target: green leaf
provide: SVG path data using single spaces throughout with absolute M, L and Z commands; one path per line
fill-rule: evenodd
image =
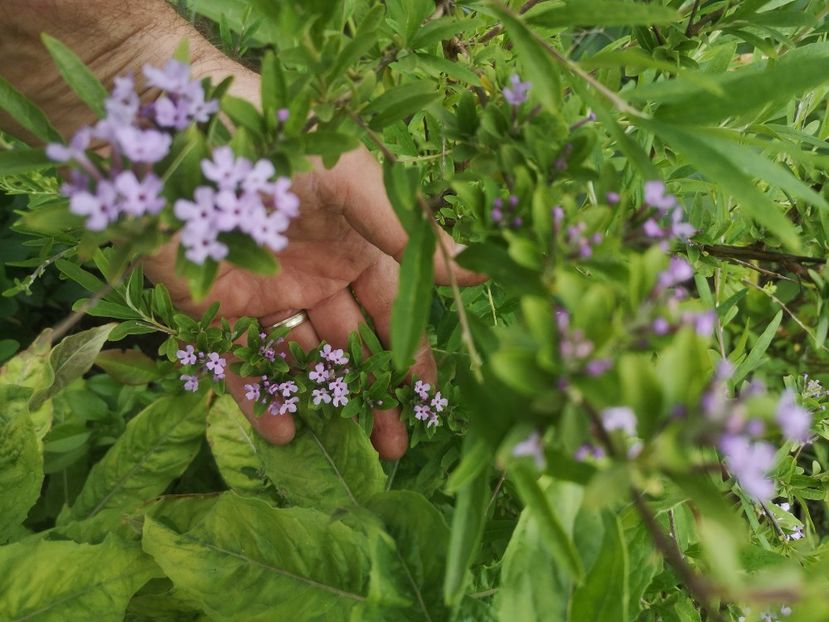
M 258 245 L 249 235 L 237 232 L 223 233 L 220 239 L 228 245 L 227 261 L 246 270 L 259 274 L 270 276 L 277 273 L 279 265 L 273 253 Z
M 327 73 L 328 77 L 332 80 L 336 78 L 347 69 L 351 67 L 374 46 L 378 38 L 377 27 L 383 18 L 384 10 L 383 6 L 378 5 L 369 10 L 359 25 L 357 34 L 343 46 Z
M 440 93 L 436 90 L 433 82 L 428 80 L 417 80 L 391 88 L 375 99 L 364 109 L 364 113 L 373 115 L 369 124 L 372 129 L 379 130 L 397 121 L 419 112 L 439 97 Z
M 493 3 L 491 8 L 501 21 L 505 28 L 515 49 L 516 53 L 524 68 L 524 77 L 531 82 L 530 95 L 536 97 L 549 112 L 557 113 L 561 105 L 561 89 L 559 77 L 559 69 L 549 53 L 531 29 L 519 18 L 499 4 Z
M 145 520 L 143 546 L 176 585 L 197 600 L 212 620 L 270 621 L 279 619 L 349 621 L 352 608 L 367 599 L 369 566 L 365 538 L 350 528 L 317 511 L 299 508 L 283 509 L 274 508 L 259 500 L 242 498 L 226 492 L 208 514 L 189 531 L 178 533 L 149 518 Z
M 0 151 L 0 178 L 23 174 L 46 169 L 52 168 L 56 165 L 46 154 L 44 150 L 40 149 L 16 149 L 7 151 Z
M 419 207 L 417 201 L 417 194 L 419 186 L 419 174 L 417 168 L 408 168 L 400 164 L 395 163 L 386 159 L 383 164 L 385 189 L 394 210 L 405 230 L 410 234 L 418 226 L 419 216 Z
M 116 324 L 111 323 L 71 335 L 65 338 L 52 350 L 49 361 L 53 374 L 53 381 L 49 387 L 37 392 L 32 398 L 31 407 L 36 410 L 47 399 L 51 397 L 74 380 L 84 375 L 93 365 L 97 356 Z
M 560 555 L 569 572 L 576 581 L 580 581 L 584 575 L 584 567 L 573 542 L 561 522 L 553 504 L 541 488 L 536 475 L 532 470 L 530 466 L 516 463 L 510 470 L 510 474 L 522 498 L 538 522 L 539 530 L 543 542 L 552 555 Z
M 53 375 L 49 362 L 49 357 L 51 350 L 51 329 L 45 329 L 32 343 L 27 350 L 19 353 L 7 362 L 0 370 L 0 383 L 16 385 L 28 388 L 35 392 L 47 387 L 52 383 Z M 29 405 L 30 415 L 38 438 L 43 438 L 51 426 L 53 409 L 52 400 L 46 400 L 36 409 L 32 410 L 31 403 Z
M 80 544 L 75 542 L 42 540 L 15 544 L 0 548 L 0 608 L 6 621 L 21 621 L 28 620 L 61 622 L 89 619 L 92 611 L 97 622 L 122 622 L 129 598 L 145 583 L 158 574 L 158 567 L 136 545 L 128 545 L 112 537 L 101 544 Z
M 19 125 L 44 142 L 57 141 L 62 141 L 61 136 L 51 124 L 45 114 L 32 102 L 18 91 L 4 78 L 0 77 L 0 108 L 6 111 Z
M 764 356 L 776 334 L 782 320 L 783 312 L 781 309 L 775 316 L 758 338 L 749 354 L 737 368 L 730 380 L 731 386 L 736 386 L 750 373 L 759 367 L 764 361 Z
M 435 237 L 428 221 L 422 218 L 412 232 L 402 257 L 400 269 L 399 289 L 392 308 L 391 327 L 391 340 L 393 360 L 396 368 L 400 370 L 407 368 L 416 350 L 427 323 L 429 309 L 431 304 L 433 283 L 433 258 L 435 247 Z
M 626 26 L 671 24 L 682 19 L 680 13 L 670 8 L 652 5 L 618 1 L 600 0 L 578 0 L 562 6 L 538 6 L 527 12 L 524 18 L 529 25 L 553 28 L 576 26 Z
M 232 397 L 226 394 L 212 404 L 207 416 L 207 438 L 215 461 L 224 480 L 230 488 L 244 495 L 270 497 L 268 480 L 264 470 L 263 458 L 255 441 L 257 434 Z
M 63 78 L 72 89 L 90 108 L 99 118 L 103 118 L 105 114 L 104 100 L 107 96 L 106 90 L 102 84 L 81 59 L 68 47 L 56 39 L 44 33 L 41 38 Z
M 447 565 L 443 588 L 444 602 L 451 607 L 456 606 L 463 598 L 469 579 L 469 568 L 478 552 L 486 519 L 486 511 L 490 496 L 489 477 L 490 471 L 487 467 L 474 478 L 461 487 L 457 494 L 455 508 L 452 516 L 450 537 L 447 555 Z
M 369 439 L 357 424 L 350 420 L 334 417 L 317 429 L 312 429 L 311 425 L 304 427 L 290 444 L 283 446 L 273 446 L 257 436 L 254 442 L 263 460 L 265 471 L 281 496 L 294 505 L 312 507 L 326 511 L 362 503 L 384 489 L 386 477 L 381 467 L 376 450 L 372 446 Z
M 728 155 L 719 151 L 695 131 L 655 121 L 648 121 L 639 118 L 636 123 L 654 132 L 664 140 L 692 165 L 713 182 L 719 184 L 723 190 L 733 196 L 748 215 L 766 228 L 792 250 L 796 251 L 800 250 L 800 240 L 795 227 L 782 212 L 780 207 L 765 194 L 758 189 L 750 177 L 746 175 L 739 162 L 732 161 Z
M 573 594 L 571 609 L 573 622 L 627 622 L 629 607 L 628 579 L 629 573 L 628 557 L 623 532 L 618 519 L 614 514 L 606 513 L 601 517 L 604 527 L 604 536 L 598 557 L 590 569 L 582 585 L 576 588 Z
M 754 65 L 718 76 L 721 95 L 715 95 L 702 87 L 677 80 L 671 92 L 665 86 L 665 96 L 654 90 L 638 89 L 631 94 L 637 99 L 643 98 L 666 102 L 657 112 L 657 118 L 667 121 L 694 124 L 716 123 L 732 116 L 744 117 L 773 102 L 781 104 L 802 93 L 815 88 L 829 81 L 829 43 L 824 42 L 804 45 L 789 52 L 775 62 L 771 60 L 763 70 Z
M 172 480 L 181 475 L 198 452 L 205 429 L 206 399 L 205 395 L 187 394 L 159 398 L 131 420 L 122 435 L 103 457 L 93 467 L 70 512 L 71 518 L 80 520 L 90 517 L 107 508 L 129 509 L 163 492 Z
M 22 524 L 28 513 L 39 497 L 43 476 L 43 459 L 38 440 L 28 409 L 28 405 L 31 389 L 21 386 L 2 384 L 0 388 L 0 455 L 0 511 L 0 544 L 7 541 L 13 529 Z
M 162 374 L 155 361 L 138 350 L 122 350 L 113 349 L 100 352 L 95 360 L 95 364 L 100 367 L 121 384 L 128 385 L 141 386 L 160 378 Z
M 323 159 L 324 165 L 328 167 L 333 166 L 341 154 L 354 149 L 360 144 L 357 138 L 352 135 L 340 132 L 324 130 L 309 133 L 304 136 L 305 149 L 307 153 L 311 154 L 320 155 Z
M 106 287 L 105 283 L 91 273 L 81 267 L 76 263 L 62 259 L 58 259 L 54 264 L 60 272 L 92 293 L 96 292 Z
M 254 137 L 261 139 L 264 134 L 265 129 L 262 116 L 254 106 L 247 100 L 227 95 L 222 100 L 222 109 L 237 127 L 242 127 L 252 133 Z

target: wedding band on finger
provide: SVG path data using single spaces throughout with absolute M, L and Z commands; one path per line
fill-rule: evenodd
M 307 320 L 308 320 L 307 312 L 303 310 L 291 316 L 272 325 L 270 329 L 283 328 L 290 330 L 297 327 Z

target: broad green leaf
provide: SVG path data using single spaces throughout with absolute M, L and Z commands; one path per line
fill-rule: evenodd
M 55 166 L 54 162 L 46 155 L 44 150 L 40 149 L 13 149 L 15 150 L 0 151 L 0 178 L 5 177 L 23 174 L 35 171 L 51 168 Z
M 254 443 L 263 459 L 265 471 L 280 495 L 293 505 L 306 506 L 327 511 L 362 503 L 384 489 L 386 477 L 381 467 L 377 454 L 366 435 L 358 425 L 352 421 L 338 417 L 334 417 L 316 429 L 307 424 L 290 444 L 283 446 L 270 445 L 256 434 Z
M 577 0 L 562 6 L 551 6 L 539 5 L 528 11 L 525 17 L 526 22 L 531 25 L 552 28 L 575 26 L 626 26 L 671 24 L 682 19 L 680 13 L 673 9 L 660 6 L 619 1 L 601 0 Z
M 536 96 L 543 105 L 549 112 L 557 113 L 561 104 L 559 69 L 554 60 L 535 34 L 521 19 L 498 3 L 493 3 L 491 7 L 504 26 L 515 49 L 516 53 L 524 68 L 524 77 L 531 82 L 530 96 Z
M 469 568 L 478 552 L 486 519 L 486 511 L 490 496 L 490 489 L 489 485 L 490 469 L 484 469 L 474 478 L 461 487 L 457 493 L 455 507 L 452 517 L 449 544 L 447 554 L 447 565 L 443 588 L 444 602 L 451 607 L 456 606 L 463 598 L 469 579 Z
M 419 112 L 430 103 L 440 97 L 432 82 L 427 80 L 419 80 L 410 82 L 391 88 L 375 99 L 364 109 L 364 113 L 373 115 L 369 124 L 372 129 L 379 130 L 397 121 Z
M 16 385 L 26 387 L 36 392 L 47 387 L 52 383 L 53 375 L 49 362 L 49 355 L 51 351 L 51 329 L 46 329 L 34 340 L 27 350 L 19 353 L 7 362 L 0 370 L 0 383 Z M 30 414 L 37 436 L 42 439 L 51 427 L 53 411 L 53 405 L 51 400 L 46 400 L 34 411 L 29 403 Z
M 601 518 L 604 525 L 604 536 L 598 557 L 587 574 L 583 583 L 574 590 L 571 609 L 573 622 L 627 622 L 629 607 L 629 562 L 623 532 L 616 514 L 607 513 Z
M 285 509 L 274 508 L 263 501 L 238 497 L 233 493 L 225 493 L 210 512 L 190 530 L 179 533 L 150 518 L 145 519 L 143 546 L 178 587 L 197 600 L 212 620 L 253 622 L 286 619 L 305 620 L 348 621 L 353 607 L 367 598 L 369 568 L 365 537 L 346 526 L 315 510 L 295 508 Z
M 750 373 L 756 369 L 763 363 L 765 354 L 776 334 L 782 320 L 783 312 L 781 309 L 774 317 L 757 340 L 748 355 L 736 369 L 730 381 L 732 386 L 736 386 Z
M 28 513 L 39 497 L 43 478 L 43 459 L 37 436 L 28 412 L 28 405 L 31 389 L 17 385 L 1 384 L 0 390 L 0 476 L 0 545 L 9 540 L 13 529 L 22 524 Z
M 271 276 L 277 273 L 279 265 L 273 253 L 257 244 L 249 235 L 236 232 L 222 234 L 221 240 L 227 244 L 228 250 L 227 261 L 248 271 L 267 276 Z
M 0 77 L 0 109 L 5 110 L 19 125 L 44 142 L 55 141 L 62 141 L 61 136 L 51 124 L 45 114 L 32 102 L 18 91 L 4 78 Z
M 537 521 L 542 541 L 552 556 L 560 556 L 568 571 L 576 581 L 580 581 L 584 574 L 583 564 L 574 544 L 557 513 L 554 504 L 543 491 L 535 473 L 529 465 L 521 464 L 516 464 L 510 469 L 510 474 L 521 496 Z
M 432 297 L 435 242 L 435 237 L 428 220 L 421 218 L 412 232 L 402 257 L 400 270 L 399 289 L 392 308 L 391 327 L 391 340 L 393 360 L 396 368 L 400 370 L 405 369 L 409 364 L 425 329 Z
M 772 102 L 781 104 L 802 93 L 829 81 L 829 42 L 808 44 L 790 51 L 777 61 L 770 61 L 763 69 L 754 64 L 736 71 L 723 74 L 715 78 L 721 90 L 721 95 L 712 94 L 709 90 L 681 78 L 664 83 L 658 83 L 637 89 L 628 94 L 629 98 L 641 101 L 651 101 L 663 103 L 656 115 L 659 119 L 678 123 L 699 124 L 715 123 L 730 117 L 751 115 Z
M 333 166 L 341 154 L 354 149 L 359 145 L 359 140 L 353 135 L 341 132 L 322 130 L 308 133 L 304 138 L 306 152 L 310 154 L 320 155 L 323 159 L 323 163 L 327 167 Z
M 181 475 L 198 452 L 205 429 L 207 396 L 187 393 L 182 395 L 162 397 L 151 404 L 128 423 L 125 431 L 99 462 L 94 465 L 69 514 L 70 519 L 84 519 L 108 508 L 129 509 L 163 492 L 172 480 Z
M 263 118 L 256 108 L 247 100 L 227 95 L 222 100 L 222 111 L 226 113 L 233 123 L 238 127 L 242 127 L 249 131 L 255 137 L 259 139 L 263 136 L 265 128 Z
M 160 378 L 162 374 L 155 361 L 138 350 L 123 350 L 111 349 L 100 352 L 95 359 L 95 365 L 100 367 L 121 384 L 138 386 L 146 384 Z
M 111 537 L 101 544 L 83 544 L 67 541 L 41 541 L 23 542 L 0 548 L 0 616 L 10 622 L 36 621 L 49 622 L 64 622 L 94 618 L 97 622 L 121 622 L 129 599 L 143 584 L 158 574 L 158 567 L 135 545 L 129 545 Z
M 232 397 L 226 394 L 212 404 L 207 416 L 207 438 L 215 461 L 224 480 L 228 486 L 241 494 L 270 497 L 268 480 L 264 470 L 263 458 L 255 441 L 257 434 Z
M 401 592 L 411 603 L 402 610 L 391 610 L 383 601 L 382 594 L 376 595 L 378 610 L 374 612 L 380 619 L 417 620 L 443 620 L 448 618 L 449 613 L 443 605 L 442 592 L 442 579 L 445 573 L 446 553 L 449 537 L 449 529 L 441 513 L 422 495 L 409 491 L 387 491 L 374 496 L 365 506 L 380 519 L 386 532 L 392 539 L 392 552 L 386 561 L 388 567 L 382 569 L 372 568 L 372 576 L 383 570 L 394 575 Z M 392 577 L 384 576 L 379 581 L 387 582 Z M 379 564 L 378 560 L 373 562 L 373 566 Z
M 536 516 L 530 508 L 524 508 L 502 559 L 500 586 L 496 602 L 501 620 L 514 620 L 518 622 L 542 622 L 547 619 L 554 620 L 568 620 L 569 600 L 573 584 L 573 577 L 556 558 L 550 554 Z M 544 482 L 544 493 L 555 506 L 567 536 L 572 536 L 575 519 L 582 501 L 583 489 L 575 484 L 552 481 L 548 479 Z
M 49 361 L 53 376 L 53 380 L 50 385 L 37 393 L 32 398 L 31 408 L 36 409 L 47 399 L 51 397 L 74 380 L 82 376 L 92 367 L 97 356 L 116 324 L 111 323 L 70 335 L 65 338 L 52 350 Z
M 71 49 L 58 40 L 44 33 L 42 37 L 43 44 L 45 45 L 63 78 L 72 89 L 90 108 L 99 118 L 104 117 L 105 113 L 104 101 L 107 96 L 106 89 L 85 64 Z
M 655 121 L 649 121 L 638 119 L 636 123 L 654 132 L 673 148 L 676 152 L 709 179 L 735 198 L 744 212 L 777 237 L 790 249 L 798 251 L 800 247 L 800 241 L 794 225 L 785 216 L 778 205 L 756 187 L 753 181 L 744 171 L 740 162 L 733 161 L 727 153 L 720 152 L 698 133 L 690 129 Z

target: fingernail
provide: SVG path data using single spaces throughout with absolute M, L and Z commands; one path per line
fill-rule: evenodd
M 454 250 L 453 257 L 456 257 L 465 250 L 466 250 L 467 246 L 467 245 L 457 242 L 455 242 L 455 246 Z

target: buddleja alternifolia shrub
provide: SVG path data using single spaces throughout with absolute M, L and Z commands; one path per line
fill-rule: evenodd
M 70 85 L 100 119 L 64 141 L 35 107 L 5 88 L 2 106 L 49 147 L 36 150 L 4 136 L 0 184 L 17 209 L 4 236 L 18 251 L 6 294 L 22 301 L 55 289 L 56 274 L 74 294 L 51 299 L 71 319 L 19 349 L 20 333 L 6 333 L 0 391 L 0 619 L 218 619 L 647 621 L 829 619 L 826 416 L 828 207 L 824 185 L 829 153 L 827 8 L 821 0 L 682 1 L 455 2 L 359 0 L 343 3 L 195 1 L 187 8 L 210 19 L 223 47 L 262 73 L 261 106 L 226 95 L 228 84 L 192 81 L 185 53 L 104 89 L 67 47 L 44 38 Z M 403 256 L 389 351 L 366 323 L 342 349 L 324 343 L 310 353 L 253 319 L 226 320 L 218 304 L 196 319 L 176 311 L 166 287 L 145 282 L 140 258 L 167 242 L 178 245 L 177 269 L 196 300 L 207 295 L 221 261 L 262 274 L 275 274 L 289 227 L 302 210 L 289 179 L 317 155 L 327 167 L 362 141 L 383 161 L 386 191 L 410 240 Z M 254 379 L 244 390 L 258 417 L 296 416 L 300 430 L 291 445 L 274 447 L 259 439 L 223 386 L 228 367 Z M 457 261 L 491 279 L 467 290 L 432 286 L 437 224 L 467 247 Z M 382 463 L 368 441 L 372 409 L 401 406 L 412 446 L 399 462 Z M 425 329 L 439 361 L 439 386 L 406 376 L 408 364 Z M 155 102 L 139 102 L 136 83 L 158 89 Z M 66 330 L 85 313 L 85 330 Z

